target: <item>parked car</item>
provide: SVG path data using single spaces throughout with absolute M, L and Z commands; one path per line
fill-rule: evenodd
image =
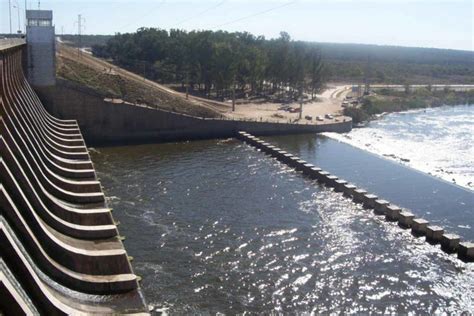
M 328 119 L 333 119 L 333 116 L 331 114 L 327 114 L 324 116 Z
M 318 121 L 324 121 L 324 118 L 321 116 L 317 116 L 316 119 Z
M 313 119 L 312 116 L 308 115 L 306 115 L 305 118 L 306 120 L 310 120 L 311 121 Z

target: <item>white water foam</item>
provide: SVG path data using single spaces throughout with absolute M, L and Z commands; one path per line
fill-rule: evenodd
M 353 130 L 346 134 L 324 133 L 326 136 L 398 162 L 474 191 L 474 106 L 470 105 L 463 106 L 445 106 L 437 108 L 390 114 L 377 121 L 371 122 L 368 127 Z

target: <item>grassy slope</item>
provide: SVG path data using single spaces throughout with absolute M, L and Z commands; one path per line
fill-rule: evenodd
M 119 98 L 132 103 L 146 104 L 151 107 L 201 117 L 216 117 L 220 115 L 216 112 L 211 110 L 167 93 L 143 84 L 136 80 L 132 80 L 124 76 L 112 73 L 106 69 L 97 69 L 97 67 L 91 67 L 83 62 L 79 62 L 71 56 L 60 54 L 57 59 L 57 73 L 58 77 L 80 84 L 93 89 L 105 98 Z

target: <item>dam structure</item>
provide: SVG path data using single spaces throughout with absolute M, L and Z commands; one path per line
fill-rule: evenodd
M 20 40 L 0 41 L 0 256 L 0 314 L 10 315 L 25 314 L 29 315 L 96 314 L 147 314 L 148 310 L 139 283 L 140 278 L 135 274 L 118 230 L 97 177 L 77 121 L 58 119 L 48 114 L 26 77 L 35 85 L 54 84 L 54 74 L 49 72 L 54 62 L 54 44 L 51 40 L 54 29 L 51 25 L 52 13 L 35 11 L 27 12 L 29 29 L 33 29 L 32 42 Z
M 98 179 L 84 139 L 94 143 L 160 142 L 173 140 L 234 137 L 240 129 L 245 129 L 259 135 L 270 135 L 333 131 L 338 132 L 349 131 L 352 127 L 351 119 L 323 125 L 293 124 L 203 118 L 126 103 L 117 104 L 111 103 L 81 87 L 58 85 L 55 68 L 56 48 L 52 11 L 27 10 L 27 39 L 0 39 L 0 288 L 0 314 L 148 314 L 148 309 L 139 283 L 140 277 L 135 274 L 123 243 L 124 237 L 120 235 Z

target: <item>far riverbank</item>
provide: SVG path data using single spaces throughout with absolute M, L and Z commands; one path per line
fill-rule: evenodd
M 371 121 L 366 127 L 357 129 L 345 134 L 325 133 L 329 137 L 378 155 L 460 186 L 470 190 L 474 190 L 474 148 L 472 144 L 472 135 L 474 131 L 474 106 L 468 105 L 449 106 L 445 106 L 394 113 L 389 114 L 378 120 Z
M 354 123 L 359 123 L 371 120 L 375 118 L 380 114 L 385 113 L 400 112 L 417 109 L 437 107 L 444 105 L 474 104 L 474 90 L 464 91 L 454 91 L 447 88 L 442 91 L 431 91 L 429 87 L 412 90 L 408 87 L 403 91 L 398 91 L 387 89 L 382 89 L 378 90 L 372 95 L 364 98 L 360 107 L 354 108 L 347 108 L 343 110 L 344 115 L 352 117 Z

